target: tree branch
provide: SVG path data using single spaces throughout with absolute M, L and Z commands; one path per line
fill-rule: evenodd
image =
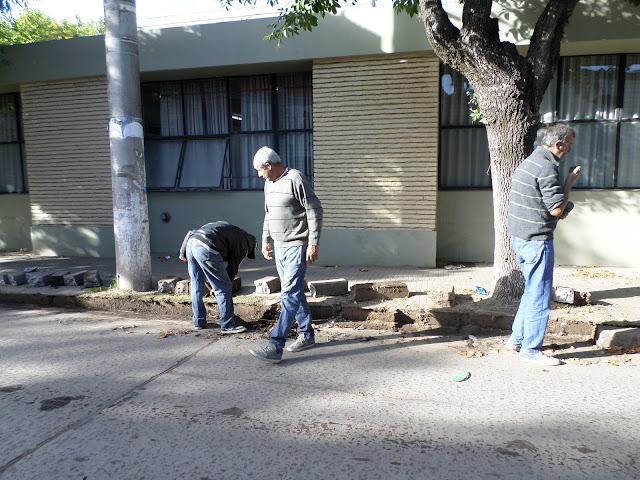
M 534 103 L 539 104 L 553 75 L 554 67 L 559 59 L 561 42 L 564 35 L 564 30 L 579 0 L 550 0 L 537 21 L 530 43 L 527 55 L 527 60 L 531 66 L 535 82 Z
M 419 17 L 425 24 L 427 38 L 438 57 L 446 63 L 450 65 L 455 65 L 463 50 L 460 41 L 460 31 L 451 22 L 446 11 L 443 9 L 441 0 L 420 0 Z

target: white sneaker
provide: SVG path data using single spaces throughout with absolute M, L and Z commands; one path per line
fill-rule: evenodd
M 536 354 L 530 355 L 520 353 L 519 357 L 521 361 L 526 362 L 534 363 L 545 366 L 556 366 L 561 365 L 562 362 L 558 359 L 554 357 L 546 355 L 539 350 Z

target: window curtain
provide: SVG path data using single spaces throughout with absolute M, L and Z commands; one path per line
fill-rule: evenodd
M 274 139 L 273 134 L 251 134 L 235 135 L 231 137 L 231 147 L 232 155 L 231 162 L 232 168 L 231 173 L 232 177 L 231 184 L 231 189 L 262 189 L 264 185 L 264 180 L 258 176 L 256 171 L 253 166 L 253 158 L 258 149 L 264 146 L 274 147 Z
M 16 107 L 17 109 L 16 95 L 11 94 L 7 95 L 0 95 L 0 193 L 19 193 L 25 191 L 21 150 L 22 148 L 19 142 L 19 134 Z
M 186 135 L 202 137 L 211 136 L 225 136 L 220 138 L 187 139 L 180 174 L 179 188 L 225 188 L 225 179 L 228 179 L 228 118 L 227 87 L 225 78 L 184 82 L 184 107 L 185 113 Z
M 440 103 L 440 186 L 446 188 L 486 188 L 490 186 L 490 177 L 486 174 L 490 161 L 486 130 L 483 125 L 473 124 L 470 114 L 469 95 L 473 92 L 473 88 L 463 76 L 448 66 L 443 65 L 441 74 Z
M 297 75 L 279 75 L 277 81 L 279 130 L 312 129 L 312 86 L 311 75 L 305 74 L 299 74 Z
M 622 118 L 635 120 L 621 122 L 618 181 L 618 187 L 640 187 L 640 157 L 638 150 L 640 143 L 640 54 L 627 55 L 625 74 L 625 85 Z
M 280 155 L 283 162 L 286 166 L 299 170 L 313 185 L 313 138 L 311 133 L 305 132 L 293 132 L 285 134 L 279 136 L 279 143 Z

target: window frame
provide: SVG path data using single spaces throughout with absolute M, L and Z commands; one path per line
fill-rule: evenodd
M 279 115 L 278 78 L 285 76 L 293 76 L 298 75 L 306 77 L 305 86 L 310 89 L 312 107 L 313 103 L 313 92 L 312 71 L 299 71 L 297 72 L 273 73 L 258 75 L 247 75 L 161 81 L 146 82 L 141 85 L 143 102 L 143 119 L 145 118 L 144 111 L 144 86 L 173 84 L 178 85 L 181 98 L 182 118 L 182 135 L 163 136 L 159 135 L 149 135 L 145 128 L 145 141 L 182 141 L 182 146 L 178 162 L 175 180 L 172 187 L 148 187 L 148 191 L 153 192 L 184 191 L 258 191 L 264 187 L 234 187 L 234 145 L 242 136 L 259 135 L 270 136 L 273 140 L 272 148 L 280 153 L 280 138 L 288 134 L 302 133 L 309 134 L 313 140 L 313 115 L 311 114 L 310 128 L 281 128 Z M 223 80 L 226 94 L 226 103 L 227 129 L 226 133 L 195 135 L 191 135 L 187 133 L 185 85 L 189 82 L 205 81 L 207 80 Z M 271 129 L 242 131 L 234 129 L 232 84 L 234 80 L 246 79 L 266 76 L 270 83 L 270 101 Z M 213 139 L 225 140 L 226 144 L 220 186 L 194 187 L 180 187 L 184 164 L 187 142 L 196 140 L 211 140 Z M 313 158 L 311 158 L 311 172 L 301 172 L 313 183 Z
M 8 192 L 10 191 L 0 191 L 0 195 L 5 194 L 24 194 L 29 193 L 29 188 L 27 179 L 26 162 L 25 142 L 24 137 L 22 115 L 21 97 L 17 91 L 12 93 L 0 93 L 0 96 L 13 97 L 14 110 L 15 116 L 15 123 L 17 135 L 17 141 L 0 141 L 0 145 L 17 145 L 19 150 L 19 166 L 22 184 L 22 189 L 19 191 Z
M 553 85 L 550 84 L 545 95 L 553 89 L 555 97 L 551 103 L 554 109 L 551 121 L 543 121 L 541 112 L 540 118 L 539 131 L 547 128 L 554 123 L 563 123 L 569 125 L 615 125 L 615 136 L 613 156 L 613 181 L 611 186 L 574 186 L 574 189 L 585 190 L 635 190 L 640 189 L 640 182 L 635 186 L 620 186 L 621 141 L 623 125 L 640 122 L 640 118 L 635 118 L 630 114 L 625 114 L 623 109 L 625 97 L 627 58 L 631 56 L 639 56 L 640 52 L 636 53 L 628 53 L 562 56 L 552 79 Z M 604 119 L 591 119 L 563 120 L 558 118 L 561 106 L 563 93 L 562 86 L 562 80 L 563 62 L 573 58 L 599 57 L 608 56 L 614 57 L 614 64 L 617 70 L 617 80 L 615 86 L 615 93 L 616 97 L 614 118 Z M 488 187 L 468 186 L 448 186 L 442 184 L 443 180 L 442 176 L 443 166 L 442 149 L 439 147 L 438 160 L 438 190 L 491 190 L 491 179 Z M 442 131 L 456 129 L 460 130 L 472 128 L 484 128 L 483 124 L 442 125 L 442 111 L 439 111 L 439 142 L 442 143 Z M 445 72 L 446 65 L 441 63 L 439 73 L 439 99 L 442 95 L 442 86 L 440 82 Z M 441 100 L 438 107 L 442 110 L 443 106 Z

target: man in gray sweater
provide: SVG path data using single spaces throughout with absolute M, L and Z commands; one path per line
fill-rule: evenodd
M 512 328 L 512 334 L 506 345 L 507 349 L 520 352 L 520 360 L 549 366 L 559 365 L 560 361 L 541 352 L 551 307 L 554 259 L 553 235 L 559 219 L 565 219 L 573 205 L 569 200 L 569 194 L 573 184 L 579 179 L 581 167 L 572 166 L 564 184 L 560 183 L 558 168 L 560 162 L 570 151 L 575 135 L 574 130 L 563 124 L 556 124 L 549 128 L 543 138 L 542 145 L 521 163 L 513 174 L 510 196 L 507 230 L 512 236 L 512 244 L 525 279 L 525 289 Z
M 280 363 L 287 336 L 295 319 L 298 325 L 298 339 L 286 349 L 291 352 L 299 352 L 315 345 L 314 333 L 310 311 L 304 292 L 304 280 L 307 263 L 312 264 L 317 260 L 319 252 L 319 241 L 322 224 L 323 209 L 310 184 L 299 171 L 285 166 L 276 152 L 268 147 L 262 147 L 255 155 L 253 163 L 258 175 L 266 180 L 264 189 L 265 197 L 265 214 L 262 238 L 262 255 L 269 260 L 274 258 L 281 283 L 281 314 L 272 332 L 269 343 L 260 348 L 250 350 L 251 354 L 264 361 L 272 363 Z

